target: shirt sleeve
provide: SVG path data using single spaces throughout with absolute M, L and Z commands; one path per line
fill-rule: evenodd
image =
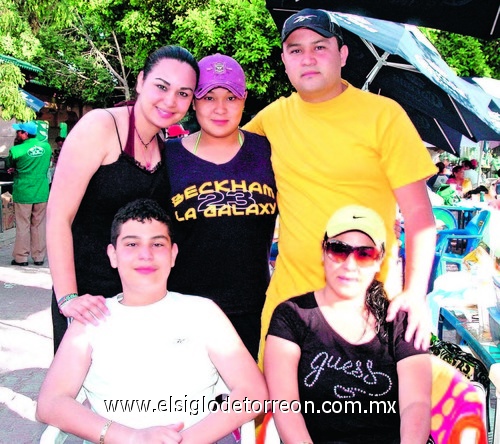
M 7 168 L 11 168 L 15 167 L 15 164 L 14 159 L 12 154 L 12 150 L 10 150 L 8 156 L 6 160 L 6 166 Z
M 382 167 L 388 179 L 392 189 L 397 189 L 403 186 L 428 178 L 437 172 L 437 168 L 434 163 L 416 129 L 408 116 L 398 103 L 393 103 L 386 109 L 381 118 L 385 119 L 381 129 L 380 148 L 380 158 Z
M 413 339 L 409 342 L 405 342 L 404 336 L 406 332 L 408 324 L 407 313 L 402 311 L 400 311 L 393 322 L 394 328 L 394 337 L 393 339 L 394 343 L 395 357 L 396 363 L 406 358 L 414 355 L 423 354 L 427 354 L 427 351 L 421 350 L 415 348 Z
M 264 136 L 266 135 L 265 132 L 263 125 L 263 116 L 264 110 L 262 110 L 249 122 L 242 127 L 242 129 L 250 132 L 258 134 Z
M 208 348 L 213 344 L 219 344 L 224 343 L 228 335 L 228 329 L 232 329 L 236 332 L 228 318 L 218 305 L 210 299 L 198 296 L 186 296 L 189 298 L 187 307 L 189 307 L 187 312 L 194 321 L 192 325 L 196 327 L 199 336 Z
M 268 331 L 268 335 L 279 337 L 290 341 L 299 345 L 302 343 L 303 331 L 302 327 L 304 323 L 299 314 L 296 305 L 289 301 L 285 301 L 277 306 L 273 313 Z

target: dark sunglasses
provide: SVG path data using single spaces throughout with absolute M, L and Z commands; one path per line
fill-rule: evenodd
M 347 260 L 350 255 L 353 254 L 356 261 L 359 266 L 366 267 L 372 266 L 374 263 L 382 258 L 384 251 L 383 245 L 381 250 L 375 247 L 367 246 L 363 246 L 355 247 L 341 241 L 333 239 L 329 240 L 325 239 L 323 243 L 323 248 L 328 258 L 336 263 L 341 263 Z

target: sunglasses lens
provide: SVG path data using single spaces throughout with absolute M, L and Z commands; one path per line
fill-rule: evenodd
M 344 243 L 334 242 L 327 242 L 325 246 L 326 253 L 329 258 L 334 262 L 340 263 L 345 261 L 350 254 L 352 253 L 353 249 L 348 245 Z
M 380 254 L 376 247 L 353 247 L 343 242 L 333 240 L 325 243 L 325 250 L 327 255 L 332 262 L 340 263 L 346 261 L 349 256 L 353 254 L 356 261 L 360 266 L 371 266 L 380 258 Z
M 379 254 L 376 248 L 372 247 L 358 247 L 354 251 L 355 258 L 358 264 L 365 266 L 371 266 L 379 258 Z

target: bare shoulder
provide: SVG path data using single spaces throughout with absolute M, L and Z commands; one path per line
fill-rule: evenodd
M 68 136 L 69 138 L 73 131 L 88 131 L 90 127 L 93 132 L 103 132 L 107 133 L 111 130 L 115 131 L 115 122 L 120 127 L 124 118 L 128 118 L 128 112 L 125 106 L 124 108 L 99 109 L 95 109 L 88 112 L 80 119 Z
M 78 153 L 85 152 L 85 158 L 90 161 L 93 156 L 98 164 L 111 162 L 115 160 L 120 150 L 119 140 L 125 140 L 128 129 L 128 110 L 126 106 L 122 108 L 98 109 L 90 111 L 83 116 L 69 133 L 64 145 L 65 149 L 61 152 L 73 152 L 79 156 Z M 119 139 L 117 136 L 117 128 L 118 129 Z M 88 149 L 92 146 L 92 150 Z

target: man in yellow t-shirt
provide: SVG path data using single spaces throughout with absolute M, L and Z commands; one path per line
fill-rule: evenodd
M 279 99 L 262 110 L 244 128 L 267 137 L 272 145 L 272 162 L 277 184 L 280 217 L 279 254 L 268 292 L 262 318 L 262 336 L 264 340 L 273 310 L 282 300 L 324 287 L 320 240 L 329 216 L 336 209 L 349 204 L 357 204 L 371 207 L 383 216 L 388 234 L 388 254 L 379 277 L 384 280 L 388 270 L 395 244 L 394 226 L 398 205 L 404 217 L 406 237 L 406 281 L 402 292 L 394 297 L 387 317 L 390 321 L 400 308 L 409 312 L 408 341 L 415 335 L 416 348 L 427 348 L 429 339 L 429 321 L 425 301 L 426 290 L 435 248 L 435 225 L 425 183 L 426 179 L 435 173 L 436 168 L 411 121 L 401 107 L 390 99 L 357 89 L 341 78 L 341 69 L 346 63 L 349 49 L 344 45 L 340 27 L 329 13 L 321 10 L 305 9 L 293 15 L 285 22 L 282 33 L 283 50 L 282 57 L 289 79 L 297 92 L 286 98 Z

